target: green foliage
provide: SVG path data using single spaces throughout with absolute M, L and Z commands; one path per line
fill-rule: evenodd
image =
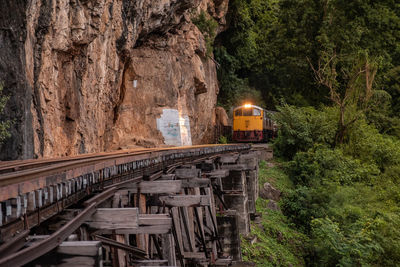
M 280 190 L 283 194 L 287 194 L 293 190 L 294 186 L 292 181 L 286 173 L 285 173 L 281 163 L 279 163 L 275 160 L 273 164 L 276 166 L 271 167 L 267 167 L 267 163 L 265 161 L 261 161 L 259 165 L 259 183 L 260 187 L 264 185 L 264 183 L 268 182 L 269 183 Z
M 225 136 L 220 136 L 219 139 L 219 144 L 227 144 L 228 142 L 228 138 Z
M 283 165 L 294 186 L 293 190 L 288 191 L 281 204 L 284 213 L 298 228 L 310 236 L 312 253 L 308 256 L 310 266 L 356 266 L 360 265 L 391 266 L 400 264 L 400 239 L 397 234 L 400 224 L 399 208 L 400 200 L 400 141 L 393 137 L 382 135 L 372 124 L 368 124 L 365 119 L 361 119 L 348 129 L 347 142 L 334 148 L 328 138 L 316 138 L 315 135 L 321 135 L 321 128 L 314 126 L 330 122 L 322 114 L 333 110 L 323 108 L 319 114 L 310 112 L 304 113 L 305 108 L 297 108 L 287 105 L 282 108 L 283 112 L 278 119 L 284 127 L 280 130 L 284 136 L 293 133 L 289 138 L 279 140 L 276 149 L 286 149 L 289 145 L 294 156 L 291 161 Z M 315 116 L 321 116 L 325 119 L 316 123 Z M 336 128 L 326 128 L 333 132 Z
M 5 120 L 7 121 L 1 121 L 0 124 L 0 143 L 4 142 L 4 140 L 12 136 L 11 135 L 9 131 L 12 122 L 9 120 Z M 9 100 L 9 96 L 5 96 L 2 94 L 3 90 L 3 87 L 1 83 L 0 85 L 0 113 L 4 113 L 3 112 L 8 100 Z
M 274 143 L 274 154 L 291 161 L 283 164 L 287 176 L 294 187 L 285 191 L 281 206 L 288 220 L 310 237 L 310 252 L 305 258 L 309 266 L 400 266 L 400 211 L 400 91 L 400 34 L 400 7 L 396 1 L 390 0 L 375 1 L 367 0 L 344 1 L 340 0 L 321 1 L 309 0 L 232 0 L 229 6 L 229 29 L 220 35 L 215 53 L 216 58 L 221 65 L 218 74 L 221 91 L 219 102 L 228 108 L 236 102 L 244 87 L 260 91 L 267 108 L 274 109 L 281 99 L 296 106 L 284 104 L 279 107 L 274 119 L 279 123 L 279 134 Z M 253 251 L 256 259 L 267 259 L 263 251 Z M 315 72 L 324 74 L 324 83 L 315 80 Z M 261 249 L 274 253 L 267 244 Z
M 217 21 L 216 21 L 205 12 L 202 10 L 198 16 L 193 18 L 192 17 L 192 21 L 198 28 L 202 33 L 205 39 L 206 45 L 207 54 L 210 56 L 213 50 L 213 46 L 215 37 L 216 36 L 216 32 L 218 25 Z
M 223 106 L 227 111 L 232 107 L 240 105 L 246 102 L 250 102 L 256 105 L 261 106 L 265 106 L 265 103 L 262 97 L 261 92 L 249 86 L 247 79 L 241 79 L 235 74 L 235 70 L 240 67 L 239 61 L 227 53 L 225 47 L 215 48 L 214 54 L 216 59 L 223 67 L 217 68 L 217 73 L 220 84 L 221 89 L 218 100 L 220 106 Z
M 369 184 L 373 183 L 380 172 L 376 165 L 368 163 L 364 163 L 359 160 L 343 154 L 342 149 L 332 149 L 321 146 L 317 146 L 307 152 L 301 152 L 297 153 L 293 160 L 287 166 L 287 170 L 294 183 L 300 185 L 309 187 L 315 185 L 334 183 L 340 185 L 352 184 L 356 182 L 361 182 Z
M 354 231 L 349 235 L 345 235 L 340 228 L 339 224 L 334 222 L 328 218 L 320 218 L 312 220 L 312 233 L 315 250 L 318 256 L 318 261 L 314 262 L 314 266 L 360 266 L 360 265 L 364 266 L 369 264 L 376 253 L 380 253 L 382 249 L 378 242 L 373 239 L 370 233 L 361 229 Z
M 328 73 L 335 81 L 338 93 L 342 93 L 347 85 L 348 78 L 363 56 L 367 55 L 371 63 L 375 62 L 379 70 L 375 78 L 374 88 L 388 92 L 392 97 L 386 111 L 375 109 L 374 114 L 370 114 L 370 120 L 378 123 L 380 132 L 399 135 L 399 77 L 400 45 L 398 31 L 400 24 L 400 9 L 396 1 L 388 0 L 378 1 L 348 1 L 338 0 L 326 1 L 304 0 L 252 0 L 246 1 L 235 0 L 230 1 L 228 14 L 229 28 L 219 36 L 217 49 L 226 48 L 226 53 L 236 61 L 234 69 L 223 61 L 219 61 L 225 75 L 219 75 L 221 92 L 219 102 L 227 105 L 226 100 L 239 88 L 242 83 L 261 92 L 267 108 L 273 109 L 282 97 L 287 103 L 299 106 L 329 104 L 329 88 L 315 82 L 311 66 L 324 68 L 325 64 L 334 56 L 334 72 Z M 350 110 L 349 115 L 355 115 Z
M 380 134 L 378 130 L 372 126 L 367 124 L 366 121 L 362 120 L 355 125 L 349 133 L 349 140 L 348 145 L 344 146 L 343 149 L 346 153 L 365 162 L 372 164 L 376 164 L 382 171 L 390 167 L 396 166 L 400 166 L 400 140 L 392 137 Z
M 279 129 L 278 136 L 274 142 L 274 147 L 277 155 L 290 160 L 298 151 L 306 151 L 316 143 L 329 145 L 333 144 L 337 125 L 335 122 L 339 116 L 335 109 L 329 108 L 324 108 L 323 110 L 319 111 L 311 107 L 297 108 L 290 105 L 284 104 L 278 108 L 278 112 L 272 118 L 277 122 Z
M 262 213 L 262 219 L 261 224 L 251 223 L 251 235 L 257 237 L 257 242 L 252 245 L 248 239 L 242 237 L 241 245 L 243 257 L 245 261 L 250 261 L 254 262 L 259 266 L 304 266 L 304 261 L 303 257 L 307 248 L 308 238 L 304 235 L 293 229 L 294 227 L 282 213 L 278 211 L 273 211 L 267 208 L 268 200 L 259 198 L 256 203 L 257 212 Z M 270 168 L 266 167 L 266 162 L 260 162 L 259 182 L 261 187 L 265 182 L 269 182 L 279 189 L 284 193 L 291 191 L 293 186 L 288 177 L 279 166 Z
M 258 212 L 263 212 L 262 221 L 261 225 L 251 224 L 251 234 L 257 237 L 257 241 L 255 244 L 251 245 L 249 241 L 243 238 L 241 244 L 243 257 L 245 261 L 250 261 L 254 262 L 259 266 L 304 266 L 304 261 L 302 257 L 305 249 L 307 240 L 306 236 L 294 230 L 292 225 L 288 221 L 284 215 L 278 211 L 273 211 L 266 209 L 267 200 L 258 199 Z

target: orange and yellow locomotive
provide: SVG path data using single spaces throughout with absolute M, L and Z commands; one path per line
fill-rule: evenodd
M 233 141 L 238 142 L 265 142 L 269 140 L 269 138 L 274 138 L 276 134 L 277 130 L 276 124 L 268 116 L 267 111 L 260 107 L 255 105 L 249 104 L 245 104 L 245 105 L 234 108 L 233 113 L 233 133 L 232 137 Z

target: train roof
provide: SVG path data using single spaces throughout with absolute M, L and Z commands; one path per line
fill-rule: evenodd
M 249 106 L 247 105 L 244 105 L 236 107 L 232 110 L 235 110 L 241 108 L 249 108 Z M 258 108 L 259 109 L 264 110 L 264 109 L 258 106 L 250 104 L 250 107 L 254 108 Z

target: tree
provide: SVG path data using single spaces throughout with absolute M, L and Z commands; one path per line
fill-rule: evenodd
M 315 67 L 310 63 L 315 75 L 315 79 L 318 83 L 327 87 L 330 93 L 328 98 L 339 108 L 339 116 L 338 127 L 335 139 L 337 144 L 343 144 L 347 129 L 363 116 L 371 106 L 371 99 L 374 94 L 373 85 L 378 68 L 376 61 L 369 59 L 367 54 L 361 55 L 354 59 L 353 65 L 349 68 L 343 67 L 353 60 L 350 56 L 338 56 L 334 54 L 331 57 L 326 54 L 318 61 L 318 66 Z

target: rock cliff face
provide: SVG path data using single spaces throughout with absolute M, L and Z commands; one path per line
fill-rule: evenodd
M 195 144 L 211 141 L 215 119 L 214 113 L 218 89 L 215 64 L 206 54 L 204 36 L 190 20 L 203 9 L 219 22 L 221 30 L 224 26 L 224 18 L 228 5 L 228 0 L 69 0 L 0 0 L 0 79 L 4 86 L 5 93 L 11 96 L 3 117 L 13 119 L 12 136 L 2 147 L 1 158 L 6 159 L 61 156 L 133 147 L 137 145 L 156 146 L 164 144 L 164 137 L 157 127 L 157 120 L 162 114 L 164 109 L 174 109 L 189 118 L 191 131 L 191 141 Z

